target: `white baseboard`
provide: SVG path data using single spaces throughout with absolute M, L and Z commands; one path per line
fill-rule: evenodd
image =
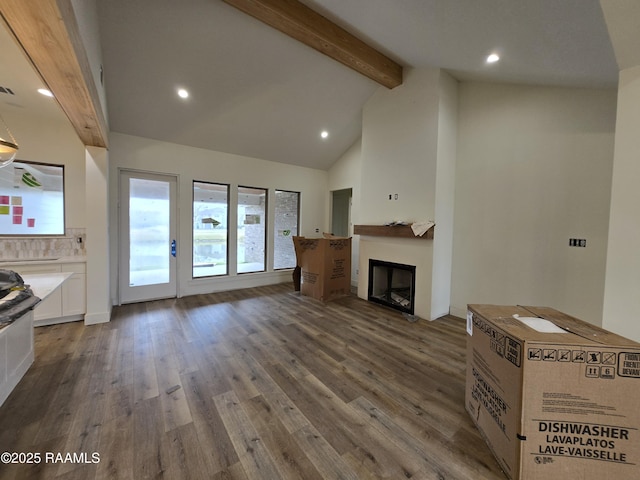
M 228 277 L 212 277 L 192 280 L 183 288 L 179 294 L 180 297 L 193 295 L 227 291 L 264 286 L 282 283 L 291 282 L 293 290 L 292 270 L 283 270 L 281 271 L 242 274 Z
M 467 314 L 467 310 L 466 305 L 464 308 L 456 307 L 452 305 L 451 307 L 450 305 L 450 315 L 464 319 L 466 319 Z
M 107 312 L 89 313 L 85 315 L 84 321 L 85 325 L 92 325 L 109 322 L 111 317 L 111 309 Z

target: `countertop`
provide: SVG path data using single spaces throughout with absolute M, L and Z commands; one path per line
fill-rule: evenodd
M 71 272 L 62 272 L 60 273 L 32 274 L 24 275 L 22 277 L 26 285 L 29 285 L 33 293 L 42 300 L 44 300 L 59 287 L 69 278 L 74 274 Z
M 34 295 L 43 301 L 49 296 L 69 278 L 75 273 L 71 272 L 62 272 L 60 273 L 31 274 L 22 276 L 25 285 L 29 286 Z M 14 323 L 12 321 L 1 326 L 0 327 L 0 331 L 4 331 Z M 30 308 L 38 308 L 38 303 L 33 307 Z

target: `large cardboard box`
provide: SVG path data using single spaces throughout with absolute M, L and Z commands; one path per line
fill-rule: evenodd
M 507 476 L 514 480 L 569 480 L 640 479 L 640 344 L 549 308 L 487 305 L 469 305 L 467 317 L 467 347 L 466 408 Z
M 301 268 L 301 280 L 300 293 L 323 301 L 328 301 L 349 294 L 350 290 L 351 260 L 351 238 L 307 238 L 297 236 L 293 238 L 298 264 Z

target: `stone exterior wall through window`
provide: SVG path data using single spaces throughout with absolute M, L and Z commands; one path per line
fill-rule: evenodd
M 275 198 L 274 243 L 274 269 L 293 268 L 296 266 L 296 258 L 293 244 L 292 237 L 298 235 L 298 222 L 299 202 L 300 194 L 297 192 L 281 191 L 275 191 Z

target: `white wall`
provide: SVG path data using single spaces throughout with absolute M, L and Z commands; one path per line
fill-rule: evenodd
M 359 222 L 363 224 L 381 224 L 393 220 L 419 221 L 424 220 L 433 220 L 435 213 L 435 184 L 437 157 L 439 90 L 440 69 L 405 69 L 404 83 L 391 90 L 381 87 L 367 102 L 363 110 L 361 205 Z M 398 194 L 398 199 L 388 200 L 388 194 Z
M 359 235 L 353 236 L 353 225 L 358 224 L 360 215 L 361 177 L 362 162 L 361 139 L 358 139 L 332 166 L 328 172 L 328 182 L 329 190 L 328 194 L 330 197 L 330 192 L 346 189 L 352 189 L 352 197 L 351 218 L 350 235 L 352 235 L 352 247 L 351 284 L 357 287 L 359 272 L 358 262 L 359 254 Z
M 61 120 L 55 118 L 43 117 L 11 112 L 3 115 L 19 145 L 19 149 L 16 159 L 61 165 L 65 165 L 65 220 L 66 228 L 85 228 L 85 149 L 71 125 L 65 117 Z
M 301 235 L 313 237 L 328 228 L 327 213 L 328 172 L 278 163 L 125 135 L 111 132 L 109 160 L 110 166 L 110 195 L 112 199 L 118 198 L 118 185 L 119 169 L 128 169 L 176 175 L 178 179 L 178 254 L 181 259 L 178 269 L 178 295 L 180 296 L 268 284 L 291 280 L 291 271 L 260 273 L 240 276 L 234 275 L 212 278 L 192 279 L 191 259 L 192 219 L 192 180 L 226 183 L 233 187 L 238 185 L 267 188 L 271 191 L 278 189 L 301 192 Z M 110 235 L 112 267 L 117 265 L 118 251 L 117 209 L 116 202 L 112 200 L 110 212 Z M 117 303 L 117 268 L 112 268 L 111 275 L 113 299 Z M 235 258 L 235 245 L 230 245 L 229 259 Z M 273 228 L 271 223 L 268 233 L 268 242 L 272 242 Z M 269 207 L 272 215 L 273 204 Z M 272 258 L 267 264 L 272 266 Z
M 459 90 L 459 132 L 456 185 L 451 313 L 464 317 L 467 303 L 488 303 L 550 306 L 598 325 L 602 323 L 602 315 L 617 92 L 609 90 L 549 88 L 461 82 Z M 568 247 L 569 237 L 587 239 L 587 248 Z
M 606 274 L 603 327 L 640 342 L 640 323 L 637 316 L 640 311 L 640 255 L 638 251 L 640 247 L 640 157 L 640 136 L 637 129 L 640 124 L 640 66 L 620 71 L 617 106 L 618 105 L 612 190 L 608 252 Z

